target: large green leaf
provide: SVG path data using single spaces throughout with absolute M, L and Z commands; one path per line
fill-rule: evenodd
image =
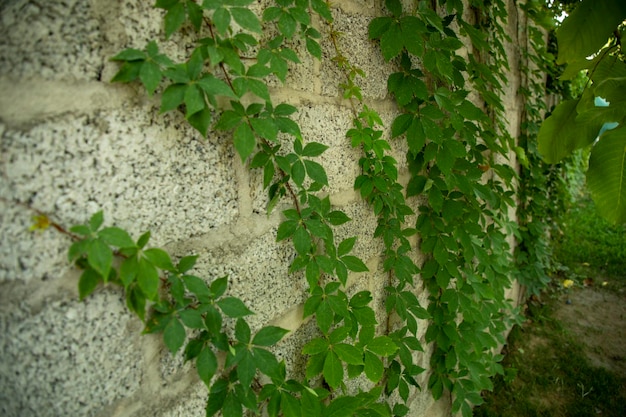
M 567 100 L 559 104 L 551 115 L 542 124 L 538 136 L 538 149 L 546 163 L 556 163 L 576 149 L 584 147 L 592 143 L 595 139 L 601 127 L 601 123 L 582 123 L 576 119 L 578 114 L 576 110 L 579 100 Z
M 597 52 L 605 43 L 620 23 L 626 19 L 626 2 L 622 0 L 583 0 L 563 23 L 556 32 L 558 43 L 558 63 L 562 64 L 568 62 L 579 61 Z
M 608 121 L 621 122 L 626 114 L 626 77 L 621 78 L 613 78 L 607 79 L 597 85 L 594 89 L 595 95 L 603 98 L 611 104 L 607 107 L 608 113 L 603 121 Z
M 606 132 L 592 149 L 587 176 L 587 184 L 598 211 L 609 220 L 616 223 L 626 223 L 626 127 L 621 127 L 613 130 Z

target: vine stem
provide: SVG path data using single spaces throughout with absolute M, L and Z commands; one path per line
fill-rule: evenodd
M 63 226 L 57 222 L 53 221 L 48 214 L 40 210 L 25 202 L 20 201 L 16 200 L 11 200 L 4 197 L 0 197 L 0 201 L 1 200 L 7 203 L 12 204 L 23 207 L 34 213 L 38 216 L 45 218 L 47 222 L 47 226 L 51 227 L 60 233 L 69 237 L 73 240 L 77 241 L 82 238 L 71 232 Z
M 297 196 L 293 189 L 288 181 L 284 181 L 285 187 L 289 193 L 296 209 L 299 215 L 301 214 L 301 209 L 298 200 Z M 225 66 L 223 62 L 219 62 L 219 66 L 225 79 L 234 94 L 235 92 L 234 86 L 232 82 L 232 79 Z M 203 18 L 210 32 L 211 37 L 217 44 L 217 39 L 211 21 L 206 17 Z M 284 180 L 287 176 L 286 172 L 278 166 L 276 166 L 281 177 Z M 253 132 L 254 130 L 248 117 L 246 115 L 246 122 Z M 260 138 L 266 146 L 270 146 L 270 143 L 265 138 Z

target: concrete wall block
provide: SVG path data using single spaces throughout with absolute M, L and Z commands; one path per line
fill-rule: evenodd
M 102 68 L 104 40 L 99 21 L 92 7 L 92 1 L 84 0 L 49 1 L 45 2 L 26 0 L 19 0 L 0 3 L 0 36 L 3 40 L 0 44 L 0 74 L 20 78 L 42 77 L 48 79 L 74 78 L 79 79 L 98 79 Z
M 119 111 L 43 122 L 24 132 L 7 130 L 2 137 L 3 166 L 12 194 L 5 197 L 25 202 L 31 201 L 33 206 L 50 213 L 55 213 L 66 223 L 84 222 L 90 213 L 104 208 L 107 222 L 126 228 L 135 235 L 148 230 L 152 230 L 154 246 L 181 240 L 232 221 L 237 214 L 237 189 L 232 177 L 232 150 L 222 137 L 213 137 L 207 140 L 197 140 L 197 134 L 174 115 L 167 115 L 164 122 L 153 124 L 150 120 L 154 109 L 138 108 L 126 111 Z
M 363 201 L 357 201 L 347 206 L 340 207 L 341 210 L 353 220 L 335 228 L 335 240 L 337 244 L 349 237 L 356 236 L 357 240 L 353 249 L 350 254 L 359 257 L 366 263 L 372 258 L 378 258 L 385 248 L 381 238 L 374 238 L 374 233 L 377 226 L 377 218 L 374 214 L 372 209 Z
M 291 260 L 296 256 L 291 242 L 276 242 L 276 232 L 273 230 L 256 238 L 245 241 L 241 241 L 229 247 L 224 247 L 198 252 L 197 270 L 202 272 L 197 275 L 209 281 L 224 276 L 228 276 L 229 287 L 228 294 L 238 297 L 256 314 L 247 317 L 248 322 L 254 332 L 272 320 L 284 314 L 293 306 L 303 303 L 307 284 L 302 274 L 289 274 L 288 270 Z
M 184 62 L 188 59 L 195 44 L 195 39 L 209 35 L 206 33 L 198 35 L 192 25 L 187 20 L 183 25 L 180 30 L 174 33 L 169 39 L 165 40 L 164 23 L 164 18 L 166 10 L 154 7 L 155 2 L 138 0 L 113 2 L 109 5 L 99 2 L 98 15 L 106 21 L 106 36 L 109 46 L 108 52 L 111 56 L 126 48 L 143 49 L 147 43 L 153 40 L 158 42 L 161 51 L 175 61 Z
M 136 417 L 148 416 L 149 415 L 157 415 L 163 417 L 178 417 L 201 416 L 206 414 L 205 410 L 207 402 L 208 394 L 207 387 L 202 381 L 193 385 L 190 389 L 173 399 L 173 404 L 169 406 L 163 406 L 157 402 L 152 408 L 152 414 L 149 414 L 144 411 L 135 414 Z
M 0 394 L 0 414 L 9 417 L 79 415 L 93 417 L 101 407 L 132 394 L 140 386 L 143 375 L 142 366 L 143 340 L 136 326 L 136 319 L 127 312 L 124 300 L 117 291 L 101 291 L 81 303 L 76 299 L 49 303 L 41 311 L 33 312 L 26 303 L 15 302 L 12 309 L 4 309 L 0 315 L 0 324 L 2 336 L 0 340 L 0 384 L 3 388 Z
M 28 230 L 33 223 L 32 215 L 36 214 L 27 210 L 22 206 L 13 204 L 4 200 L 0 200 L 0 251 L 0 284 L 12 282 L 44 282 L 61 276 L 72 267 L 68 264 L 66 253 L 70 243 L 69 239 L 55 231 L 37 232 L 33 233 Z M 0 301 L 8 300 L 11 288 L 7 288 L 0 296 Z M 0 195 L 9 197 L 11 193 L 1 185 L 0 189 Z
M 293 330 L 272 350 L 287 363 L 289 376 L 301 378 L 308 358 L 300 353 L 303 345 L 320 334 L 313 320 L 301 318 L 308 285 L 302 273 L 288 274 L 289 265 L 295 254 L 292 243 L 274 241 L 282 210 L 292 204 L 286 197 L 269 217 L 265 211 L 267 202 L 260 171 L 248 171 L 234 151 L 230 134 L 217 133 L 203 140 L 178 113 L 158 114 L 158 98 L 148 97 L 140 85 L 112 86 L 99 81 L 111 79 L 120 66 L 108 59 L 126 47 L 141 49 L 151 40 L 159 40 L 161 50 L 175 60 L 185 61 L 197 36 L 190 26 L 163 41 L 163 10 L 153 9 L 154 1 L 69 0 L 46 2 L 30 0 L 0 1 L 0 90 L 6 92 L 0 102 L 0 329 L 0 414 L 8 416 L 70 416 L 123 417 L 203 415 L 208 391 L 190 364 L 183 364 L 181 353 L 172 357 L 163 344 L 161 335 L 141 336 L 141 322 L 127 311 L 120 288 L 100 288 L 84 302 L 79 302 L 76 289 L 79 273 L 65 260 L 70 239 L 51 230 L 40 233 L 28 233 L 33 213 L 19 202 L 44 211 L 65 226 L 86 221 L 91 214 L 103 208 L 107 224 L 127 228 L 134 237 L 147 230 L 153 231 L 150 245 L 166 247 L 175 257 L 193 253 L 200 255 L 193 273 L 208 281 L 229 275 L 229 294 L 241 298 L 255 314 L 247 318 L 254 332 L 269 323 Z M 378 220 L 353 187 L 362 150 L 352 148 L 346 133 L 352 126 L 353 115 L 338 86 L 345 78 L 331 59 L 336 55 L 325 24 L 315 17 L 314 23 L 322 33 L 323 61 L 312 59 L 299 39 L 291 44 L 304 63 L 290 68 L 286 85 L 270 80 L 275 104 L 286 101 L 299 107 L 294 119 L 299 123 L 306 142 L 318 141 L 331 147 L 318 160 L 326 169 L 330 185 L 321 191 L 354 220 L 335 229 L 337 243 L 350 236 L 359 236 L 352 253 L 368 264 L 370 272 L 350 274 L 347 291 L 350 295 L 363 290 L 371 291 L 380 333 L 394 329 L 397 317 L 388 318 L 384 306 L 388 276 L 383 270 L 383 241 L 373 236 Z M 332 8 L 341 51 L 368 76 L 357 80 L 369 105 L 380 112 L 387 140 L 398 109 L 386 99 L 387 76 L 395 69 L 383 60 L 377 44 L 368 40 L 368 23 L 377 15 L 386 13 L 383 0 L 344 0 Z M 411 416 L 449 416 L 449 398 L 434 403 L 428 390 L 412 393 Z M 408 180 L 405 138 L 390 140 L 403 184 Z M 519 108 L 512 82 L 505 103 L 513 134 L 517 134 Z M 426 353 L 415 352 L 416 363 L 427 369 L 433 346 L 425 346 Z M 425 307 L 428 296 L 416 276 L 416 294 Z M 348 383 L 353 391 L 369 383 L 363 378 Z M 270 0 L 260 0 L 251 7 L 260 14 Z M 420 320 L 418 339 L 423 340 L 427 324 Z M 425 371 L 417 380 L 426 388 L 429 373 Z M 506 49 L 512 59 L 518 50 L 510 46 Z M 419 265 L 422 257 L 416 250 L 412 257 Z M 408 202 L 417 211 L 420 198 Z M 509 77 L 519 77 L 516 64 Z M 235 321 L 226 320 L 230 332 Z M 516 290 L 507 293 L 517 299 Z M 413 0 L 401 1 L 407 7 Z
M 373 99 L 384 99 L 387 94 L 386 88 L 388 75 L 392 72 L 392 67 L 385 62 L 378 45 L 368 39 L 368 27 L 371 17 L 355 14 L 347 14 L 343 10 L 333 9 L 333 13 L 335 20 L 334 24 L 335 30 L 341 33 L 338 42 L 341 53 L 348 59 L 350 63 L 363 70 L 366 74 L 366 78 L 357 77 L 357 83 L 362 89 L 363 97 Z M 331 41 L 326 37 L 322 42 L 323 58 L 321 65 L 322 95 L 335 97 L 343 95 L 338 84 L 345 82 L 345 76 L 338 68 L 336 63 L 332 60 L 337 54 Z
M 306 143 L 314 141 L 326 144 L 329 148 L 320 158 L 320 162 L 326 169 L 329 185 L 328 192 L 333 193 L 343 190 L 352 190 L 354 181 L 359 172 L 358 161 L 360 157 L 360 150 L 351 148 L 350 140 L 345 135 L 352 126 L 352 115 L 349 109 L 326 104 L 310 104 L 302 106 L 294 119 L 299 123 Z

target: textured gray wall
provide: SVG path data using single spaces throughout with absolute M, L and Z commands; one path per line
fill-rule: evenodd
M 294 330 L 277 348 L 295 372 L 305 364 L 297 352 L 314 330 L 301 320 L 305 288 L 304 278 L 286 273 L 294 253 L 290 244 L 274 242 L 281 207 L 268 217 L 259 172 L 247 170 L 234 153 L 229 137 L 212 135 L 205 141 L 177 114 L 158 115 L 158 102 L 134 85 L 113 85 L 108 82 L 118 67 L 107 59 L 125 47 L 141 47 L 161 33 L 161 12 L 152 8 L 153 1 L 139 0 L 5 0 L 0 2 L 0 307 L 0 414 L 7 417 L 54 416 L 203 416 L 207 389 L 180 357 L 171 358 L 158 336 L 141 336 L 141 323 L 127 312 L 120 290 L 102 287 L 82 303 L 77 300 L 78 273 L 65 260 L 70 240 L 51 229 L 41 233 L 28 233 L 33 213 L 15 202 L 24 202 L 51 215 L 65 226 L 81 222 L 102 208 L 107 222 L 127 229 L 135 235 L 151 229 L 154 246 L 162 246 L 177 256 L 200 254 L 196 274 L 210 279 L 230 275 L 230 292 L 240 297 L 257 313 L 250 321 L 253 328 L 272 323 Z M 367 289 L 373 292 L 379 321 L 386 320 L 381 298 L 385 281 L 381 263 L 382 242 L 372 238 L 377 219 L 351 187 L 358 172 L 359 150 L 353 150 L 345 136 L 353 118 L 348 104 L 338 97 L 342 76 L 329 58 L 335 54 L 329 42 L 325 42 L 322 63 L 305 56 L 302 64 L 291 70 L 286 86 L 275 85 L 272 92 L 276 103 L 283 101 L 298 106 L 296 117 L 305 137 L 331 146 L 322 159 L 329 176 L 328 192 L 334 205 L 356 220 L 339 228 L 338 237 L 360 236 L 354 251 L 366 262 L 371 272 L 350 276 L 353 290 Z M 394 116 L 394 105 L 386 99 L 386 79 L 392 68 L 384 63 L 377 46 L 367 40 L 367 22 L 381 10 L 382 0 L 342 0 L 334 9 L 336 29 L 346 34 L 340 41 L 342 50 L 368 74 L 362 86 L 367 104 L 379 111 L 389 127 Z M 412 416 L 442 416 L 448 413 L 447 399 L 435 404 L 426 390 L 412 398 Z M 506 100 L 513 135 L 517 133 L 520 111 L 516 85 L 512 84 Z M 165 50 L 180 57 L 186 40 L 176 34 Z M 395 151 L 403 179 L 407 177 L 401 141 Z M 508 31 L 517 43 L 522 24 L 514 19 Z M 511 47 L 512 62 L 518 60 L 515 41 Z M 427 367 L 428 354 L 418 356 L 422 366 Z M 514 71 L 510 80 L 520 80 Z M 419 381 L 425 385 L 426 372 Z

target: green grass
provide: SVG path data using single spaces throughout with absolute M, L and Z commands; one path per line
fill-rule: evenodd
M 562 290 L 561 283 L 564 278 L 572 279 L 580 285 L 589 283 L 591 278 L 597 286 L 607 279 L 610 283 L 609 287 L 621 293 L 626 286 L 626 229 L 624 225 L 619 226 L 611 225 L 597 214 L 590 198 L 582 198 L 563 217 L 563 232 L 553 238 L 553 248 L 557 264 L 561 265 L 552 283 L 541 298 L 534 298 L 528 301 L 527 322 L 522 326 L 516 326 L 510 333 L 503 363 L 505 375 L 494 378 L 494 392 L 484 393 L 485 403 L 473 411 L 476 417 L 533 417 L 537 416 L 556 417 L 581 417 L 585 416 L 620 417 L 626 416 L 626 378 L 591 365 L 579 341 L 569 334 L 553 316 L 553 309 L 558 298 L 551 296 Z
M 542 304 L 537 301 L 529 306 L 529 323 L 521 327 L 517 326 L 511 331 L 503 364 L 509 375 L 518 375 L 508 378 L 498 376 L 494 381 L 494 392 L 484 394 L 485 403 L 474 410 L 474 417 L 532 417 L 536 416 L 567 417 L 599 416 L 606 417 L 623 417 L 626 413 L 626 379 L 617 376 L 604 369 L 591 366 L 581 347 L 574 338 L 563 329 L 558 321 L 551 319 L 551 304 Z
M 619 278 L 624 279 L 626 275 L 626 225 L 617 226 L 609 223 L 597 214 L 593 202 L 590 198 L 586 197 L 575 203 L 562 218 L 564 227 L 560 235 L 554 237 L 554 254 L 557 260 L 575 274 L 580 276 L 593 278 L 592 274 L 608 278 Z

